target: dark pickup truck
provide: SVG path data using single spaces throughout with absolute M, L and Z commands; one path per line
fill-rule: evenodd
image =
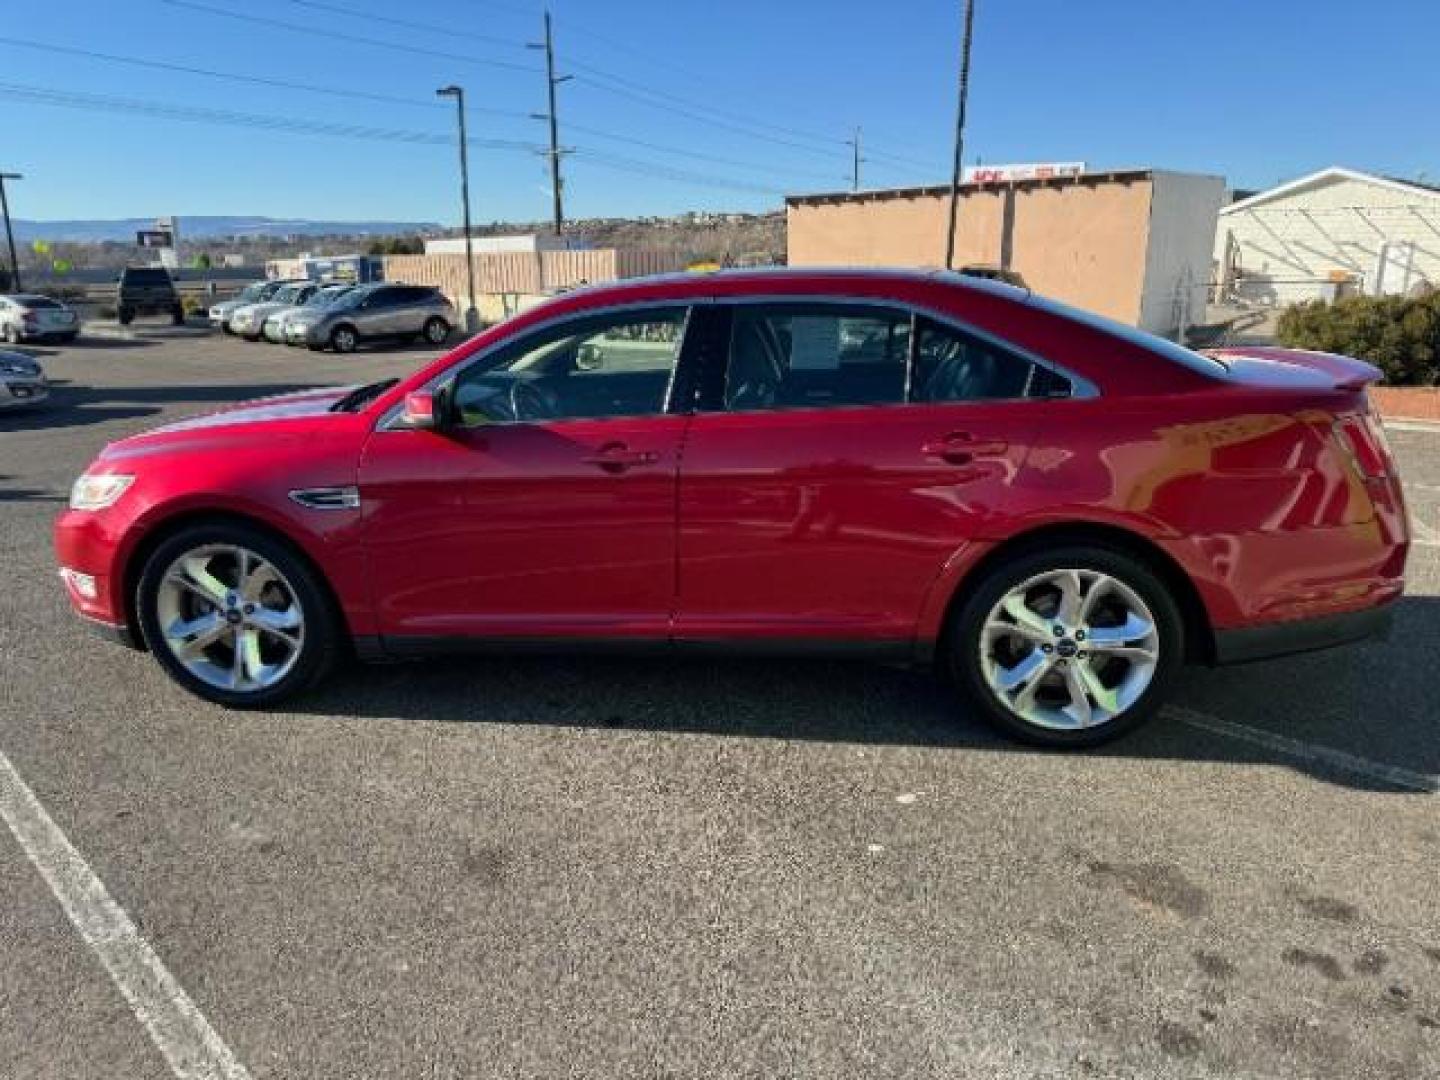
M 167 270 L 163 267 L 125 267 L 118 278 L 116 311 L 119 323 L 126 326 L 138 315 L 170 315 L 174 326 L 184 323 L 184 312 L 179 295 Z

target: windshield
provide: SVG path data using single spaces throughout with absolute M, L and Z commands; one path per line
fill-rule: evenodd
M 26 295 L 13 298 L 19 305 L 34 310 L 57 309 L 63 306 L 51 298 L 34 295 Z
M 162 267 L 132 267 L 125 270 L 123 276 L 126 281 L 134 284 L 145 285 L 151 285 L 170 284 L 170 278 L 168 272 Z
M 286 285 L 278 290 L 274 295 L 272 299 L 276 302 L 281 303 L 292 303 L 296 301 L 300 294 L 303 286 L 297 285 Z
M 306 302 L 306 306 L 323 307 L 336 303 L 352 290 L 348 287 L 336 289 L 322 289 L 313 294 Z
M 236 299 L 243 301 L 256 301 L 264 298 L 268 293 L 269 283 L 261 282 L 257 282 L 246 286 L 238 295 Z
M 347 308 L 355 306 L 374 291 L 357 289 L 344 293 L 341 297 L 335 301 L 334 306 L 342 308 Z

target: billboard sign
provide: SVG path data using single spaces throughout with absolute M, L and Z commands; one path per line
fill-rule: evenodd
M 172 248 L 174 244 L 174 237 L 172 232 L 165 230 L 141 230 L 136 232 L 136 246 L 144 248 Z
M 979 165 L 965 168 L 962 182 L 982 184 L 1080 177 L 1085 171 L 1085 162 L 1056 162 L 1052 163 L 1031 163 L 992 165 Z

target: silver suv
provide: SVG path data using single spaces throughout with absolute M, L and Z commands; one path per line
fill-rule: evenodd
M 292 344 L 304 344 L 315 350 L 330 348 L 343 353 L 352 352 L 362 341 L 423 339 L 435 346 L 445 343 L 455 322 L 455 308 L 438 289 L 431 287 L 380 283 L 357 287 L 331 304 L 312 310 L 304 308 L 292 315 L 286 324 L 286 342 Z

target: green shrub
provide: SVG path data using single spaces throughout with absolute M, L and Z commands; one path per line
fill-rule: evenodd
M 1361 358 L 1382 369 L 1386 383 L 1393 385 L 1440 385 L 1440 290 L 1431 290 L 1415 296 L 1347 297 L 1330 304 L 1320 300 L 1290 306 L 1281 313 L 1277 327 L 1277 339 L 1282 346 L 1330 352 Z

